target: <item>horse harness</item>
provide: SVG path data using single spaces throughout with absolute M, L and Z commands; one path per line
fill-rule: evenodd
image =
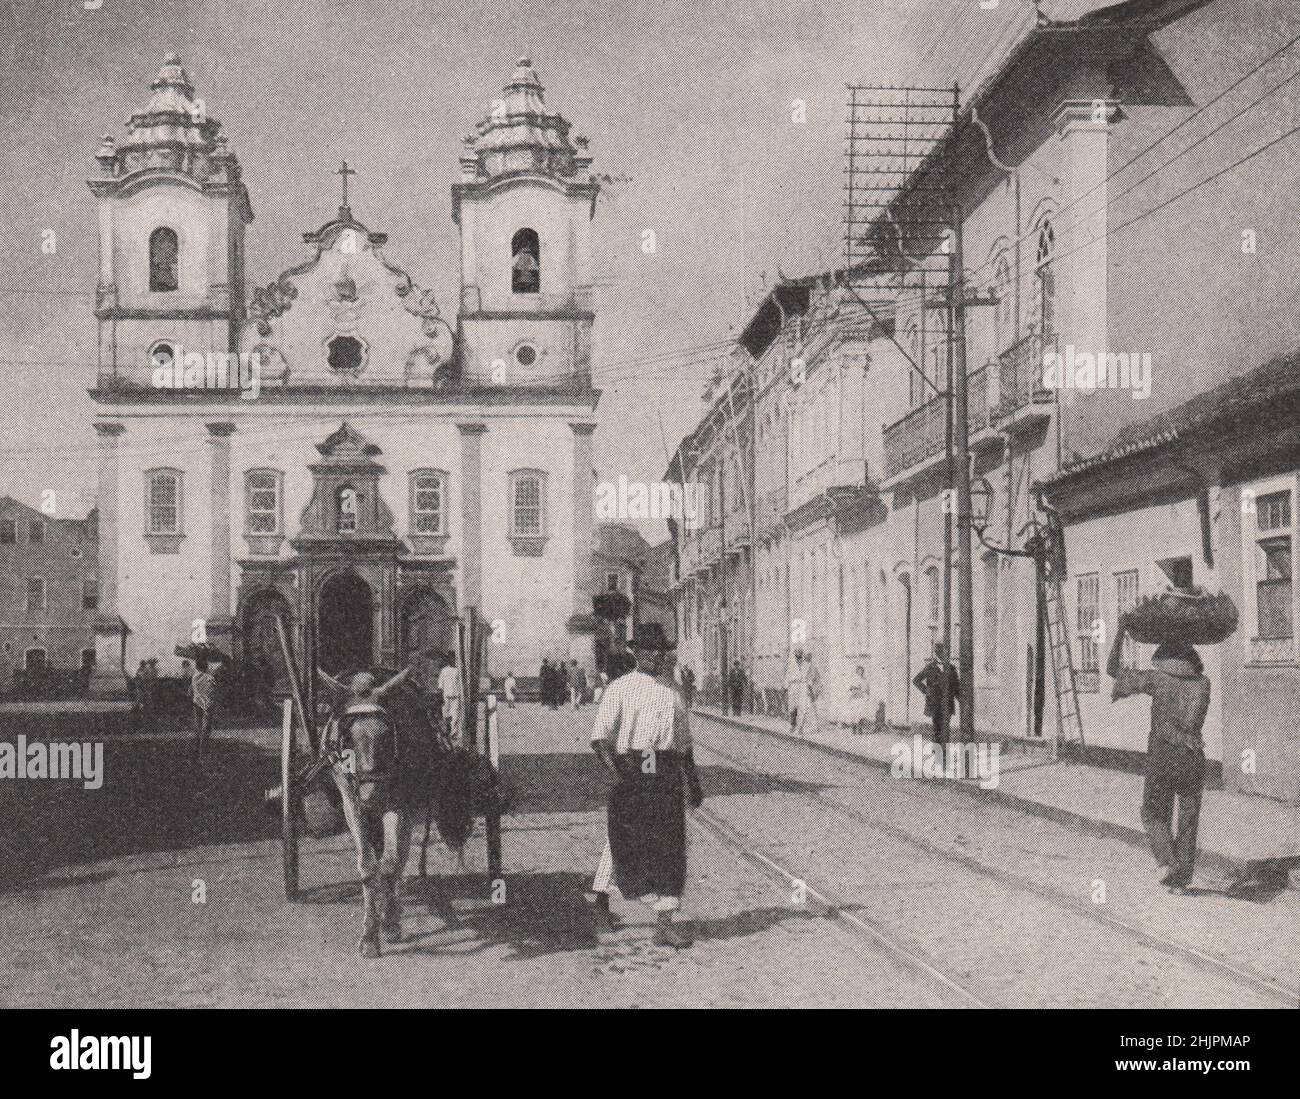
M 370 701 L 358 701 L 350 704 L 338 721 L 338 738 L 341 745 L 352 749 L 355 766 L 346 773 L 354 789 L 362 784 L 386 785 L 397 777 L 399 760 L 394 722 L 386 710 L 378 704 Z

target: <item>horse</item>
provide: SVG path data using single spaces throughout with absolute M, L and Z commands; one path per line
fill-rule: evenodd
M 401 912 L 402 877 L 409 852 L 415 810 L 428 804 L 431 795 L 432 758 L 437 748 L 419 730 L 421 723 L 409 704 L 402 706 L 394 692 L 410 675 L 409 667 L 377 687 L 371 672 L 357 672 L 344 684 L 318 669 L 319 677 L 336 695 L 334 714 L 328 724 L 322 750 L 339 755 L 331 770 L 342 801 L 344 818 L 355 845 L 363 896 L 363 925 L 359 948 L 361 956 L 374 959 L 381 955 L 380 939 L 391 945 L 402 941 Z
M 346 685 L 318 668 L 318 675 L 335 700 L 320 751 L 336 761 L 331 770 L 341 798 L 344 818 L 355 845 L 363 895 L 363 926 L 359 949 L 362 957 L 379 958 L 382 942 L 392 945 L 401 942 L 402 882 L 417 814 L 423 814 L 425 823 L 419 871 L 423 878 L 432 822 L 464 870 L 464 846 L 472 831 L 476 808 L 489 805 L 504 806 L 489 760 L 449 736 L 408 681 L 414 668 L 409 667 L 376 686 L 376 675 L 365 670 L 350 676 Z

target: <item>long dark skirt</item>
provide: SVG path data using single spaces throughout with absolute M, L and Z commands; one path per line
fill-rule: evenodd
M 682 764 L 679 756 L 672 752 L 655 753 L 653 773 L 645 773 L 643 756 L 637 753 L 616 756 L 620 779 L 608 795 L 608 834 L 618 887 L 623 896 L 634 898 L 649 894 L 680 897 L 684 888 L 686 872 L 686 828 Z

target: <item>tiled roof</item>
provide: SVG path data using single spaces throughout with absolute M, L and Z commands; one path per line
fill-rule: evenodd
M 1300 350 L 1274 357 L 1255 369 L 1233 378 L 1169 410 L 1121 429 L 1104 449 L 1096 455 L 1065 464 L 1059 474 L 1044 483 L 1050 485 L 1138 453 L 1149 451 L 1203 432 L 1216 425 L 1224 425 L 1244 415 L 1257 413 L 1282 397 L 1300 396 Z

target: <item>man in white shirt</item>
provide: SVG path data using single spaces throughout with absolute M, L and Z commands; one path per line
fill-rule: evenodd
M 461 714 L 462 697 L 460 675 L 455 663 L 454 653 L 447 653 L 446 657 L 447 661 L 439 672 L 437 686 L 442 698 L 442 715 L 445 733 L 451 742 L 458 745 L 462 743 Z
M 689 946 L 691 941 L 674 924 L 686 876 L 686 801 L 698 808 L 703 798 L 691 748 L 689 718 L 682 695 L 672 686 L 671 667 L 651 638 L 639 638 L 636 647 L 637 668 L 613 681 L 603 695 L 591 734 L 592 747 L 603 764 L 617 780 L 609 795 L 607 827 L 615 879 L 622 894 L 649 904 L 659 916 L 654 942 L 679 948 Z

